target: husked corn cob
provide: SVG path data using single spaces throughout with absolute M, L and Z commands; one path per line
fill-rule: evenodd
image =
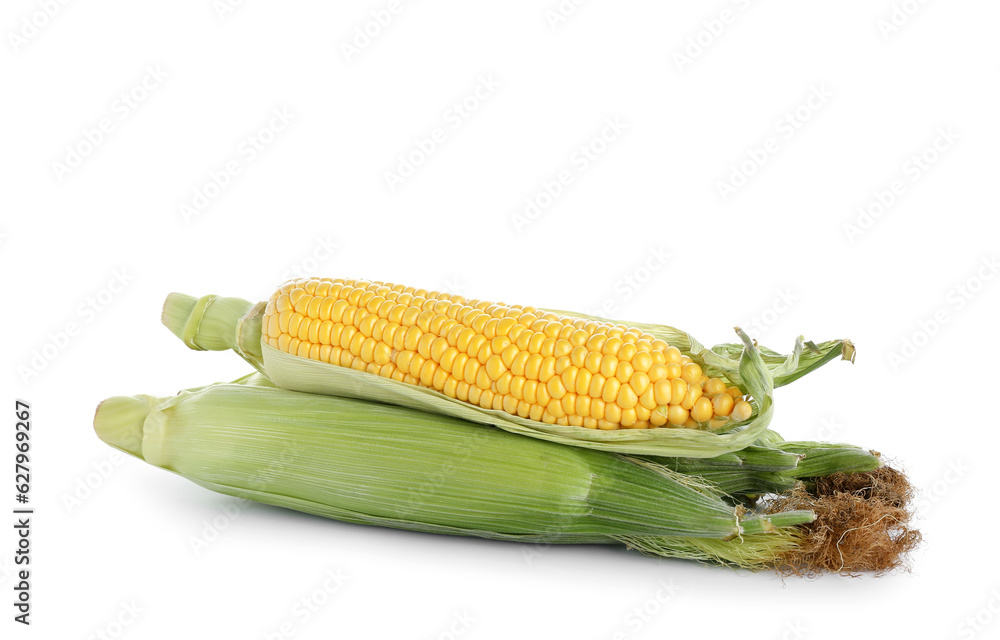
M 287 282 L 267 300 L 255 304 L 242 299 L 209 295 L 197 298 L 175 292 L 166 297 L 161 322 L 194 350 L 233 350 L 278 386 L 290 390 L 374 400 L 456 417 L 547 440 L 618 453 L 706 458 L 744 449 L 760 437 L 773 417 L 773 388 L 789 383 L 837 357 L 853 358 L 853 346 L 844 339 L 815 344 L 799 338 L 792 353 L 785 356 L 759 346 L 737 327 L 740 343 L 705 347 L 685 331 L 663 325 L 633 323 L 629 326 L 580 314 L 497 304 L 377 282 L 309 278 Z
M 731 419 L 738 422 L 751 417 L 751 406 L 738 388 L 704 375 L 701 366 L 674 346 L 636 328 L 540 311 L 534 308 L 475 300 L 439 292 L 365 280 L 298 279 L 283 284 L 266 303 L 262 324 L 262 338 L 272 347 L 291 354 L 434 389 L 459 400 L 541 422 L 608 430 L 627 428 L 720 426 Z

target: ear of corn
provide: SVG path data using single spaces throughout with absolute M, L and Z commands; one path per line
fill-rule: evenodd
M 189 346 L 200 349 L 234 349 L 277 384 L 293 390 L 380 400 L 490 424 L 518 433 L 564 443 L 625 453 L 674 456 L 709 457 L 748 446 L 767 428 L 773 409 L 773 376 L 754 343 L 737 328 L 743 347 L 737 359 L 728 347 L 719 354 L 675 329 L 648 325 L 632 327 L 527 308 L 466 300 L 460 297 L 364 281 L 307 279 L 285 283 L 267 302 L 253 306 L 208 296 L 198 299 L 171 293 L 164 306 L 163 322 Z M 816 357 L 799 364 L 806 345 L 800 338 L 792 355 L 771 365 L 783 377 L 818 365 Z M 839 343 L 823 350 L 823 359 L 833 352 Z
M 500 539 L 561 543 L 625 543 L 654 555 L 706 558 L 754 567 L 771 564 L 798 539 L 794 525 L 811 521 L 811 511 L 795 511 L 753 518 L 721 500 L 717 489 L 649 462 L 521 437 L 454 418 L 399 407 L 346 398 L 306 394 L 279 389 L 257 374 L 238 381 L 193 389 L 168 398 L 141 396 L 109 398 L 98 407 L 94 428 L 106 443 L 219 492 L 355 523 Z

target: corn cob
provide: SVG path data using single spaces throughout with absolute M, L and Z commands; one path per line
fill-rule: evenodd
M 253 305 L 237 298 L 167 296 L 162 322 L 192 349 L 234 349 L 278 385 L 295 390 L 367 397 L 437 411 L 544 438 L 623 452 L 704 457 L 745 448 L 766 428 L 771 416 L 772 369 L 781 376 L 801 375 L 847 349 L 849 343 L 837 341 L 818 346 L 798 340 L 795 352 L 782 361 L 765 364 L 755 344 L 738 329 L 743 345 L 734 359 L 730 344 L 723 355 L 704 348 L 688 335 L 672 328 L 646 325 L 627 326 L 580 316 L 486 302 L 372 281 L 299 279 L 284 284 L 264 303 Z M 649 436 L 613 433 L 648 430 Z M 434 391 L 434 399 L 413 389 Z M 378 390 L 376 395 L 361 391 L 362 386 Z
M 703 375 L 701 367 L 678 349 L 640 330 L 522 307 L 472 300 L 444 293 L 364 281 L 311 279 L 288 282 L 272 294 L 264 311 L 263 336 L 268 345 L 285 352 L 391 378 L 400 382 L 434 388 L 450 397 L 542 422 L 602 429 L 643 428 L 667 425 L 693 427 L 716 418 L 746 420 L 752 411 L 739 389 Z
M 748 516 L 720 499 L 718 490 L 649 462 L 530 439 L 445 416 L 354 399 L 298 393 L 278 388 L 257 373 L 239 381 L 189 390 L 167 399 L 142 396 L 110 398 L 99 405 L 94 422 L 96 432 L 108 444 L 216 491 L 350 522 L 499 539 L 561 543 L 611 543 L 623 541 L 655 555 L 706 558 L 755 567 L 771 565 L 798 540 L 794 525 L 811 521 L 810 511 L 794 511 L 761 517 Z

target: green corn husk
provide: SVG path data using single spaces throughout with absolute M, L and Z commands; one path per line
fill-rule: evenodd
M 874 452 L 849 445 L 825 445 L 821 443 L 807 442 L 786 442 L 783 446 L 786 450 L 794 452 L 801 452 L 804 456 L 796 469 L 786 475 L 795 478 L 810 478 L 823 477 L 837 473 L 855 473 L 875 470 L 883 464 L 878 454 Z
M 668 326 L 632 324 L 678 347 L 713 375 L 738 386 L 752 397 L 754 410 L 749 420 L 712 430 L 668 428 L 606 431 L 544 423 L 481 407 L 449 397 L 437 391 L 286 353 L 261 342 L 261 319 L 266 304 L 209 295 L 198 299 L 174 292 L 164 302 L 162 322 L 190 348 L 198 350 L 234 350 L 278 386 L 298 391 L 363 399 L 409 407 L 498 427 L 519 434 L 563 444 L 625 454 L 708 458 L 743 449 L 756 441 L 767 428 L 773 415 L 773 391 L 776 379 L 787 383 L 839 355 L 852 360 L 854 347 L 844 339 L 816 345 L 799 338 L 791 355 L 779 358 L 771 354 L 765 362 L 761 351 L 741 329 L 736 329 L 742 343 L 737 354 L 735 345 L 720 345 L 719 353 L 705 348 L 688 334 Z M 582 317 L 605 320 L 591 316 L 572 314 Z
M 166 399 L 143 396 L 109 398 L 97 408 L 94 430 L 110 445 L 215 491 L 349 522 L 431 532 L 507 540 L 555 543 L 623 543 L 655 556 L 707 559 L 754 568 L 774 565 L 800 539 L 797 525 L 812 521 L 812 511 L 793 511 L 757 517 L 722 501 L 718 489 L 649 461 L 539 441 L 442 415 L 349 398 L 312 395 L 278 388 L 257 373 L 237 381 L 188 390 Z
M 764 432 L 757 444 L 778 449 L 800 456 L 800 460 L 794 469 L 784 472 L 787 476 L 800 479 L 822 477 L 838 473 L 852 473 L 872 471 L 884 465 L 879 452 L 864 449 L 850 444 L 807 441 L 788 441 L 783 439 L 781 435 L 770 429 Z
M 648 458 L 679 473 L 703 478 L 709 481 L 721 491 L 730 496 L 760 495 L 766 493 L 778 493 L 791 489 L 795 484 L 795 480 L 784 474 L 794 470 L 799 462 L 801 456 L 774 448 L 752 445 L 743 450 L 711 458 L 665 457 Z
M 882 465 L 880 454 L 847 444 L 836 444 L 807 441 L 786 441 L 770 429 L 758 443 L 743 450 L 712 458 L 652 457 L 648 458 L 677 472 L 706 479 L 729 496 L 738 497 L 758 496 L 769 493 L 780 493 L 792 489 L 799 479 L 822 477 L 838 473 L 853 473 L 871 471 Z

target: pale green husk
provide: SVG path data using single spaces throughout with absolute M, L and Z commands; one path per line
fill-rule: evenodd
M 758 496 L 769 493 L 780 493 L 792 489 L 799 480 L 826 476 L 836 473 L 853 473 L 871 471 L 883 465 L 880 454 L 847 444 L 836 444 L 808 441 L 785 441 L 774 431 L 768 430 L 755 444 L 742 450 L 711 458 L 669 457 L 652 456 L 648 459 L 683 474 L 700 477 L 710 482 L 718 489 L 731 496 Z
M 853 349 L 848 341 L 834 341 L 817 346 L 799 339 L 791 355 L 765 362 L 760 349 L 740 328 L 735 329 L 742 343 L 737 354 L 735 345 L 721 345 L 718 352 L 705 348 L 691 336 L 672 327 L 630 323 L 680 348 L 712 374 L 740 387 L 753 398 L 754 412 L 748 420 L 713 430 L 670 428 L 607 431 L 543 423 L 463 402 L 433 390 L 282 352 L 261 342 L 260 331 L 264 304 L 234 303 L 240 299 L 209 296 L 198 299 L 177 293 L 168 295 L 163 310 L 163 323 L 190 347 L 197 349 L 225 349 L 231 347 L 280 387 L 298 391 L 357 398 L 399 405 L 492 425 L 511 432 L 563 444 L 628 454 L 700 458 L 713 457 L 742 449 L 754 443 L 766 431 L 773 414 L 773 393 L 776 376 L 785 382 L 804 374 L 836 356 L 853 357 Z M 216 300 L 225 301 L 224 309 Z
M 118 397 L 103 401 L 95 416 L 95 431 L 109 444 L 215 491 L 349 522 L 447 534 L 544 543 L 625 543 L 658 556 L 707 558 L 753 568 L 775 564 L 787 547 L 790 528 L 813 520 L 812 511 L 796 511 L 756 517 L 726 503 L 710 484 L 683 476 L 651 462 L 525 438 L 447 416 L 349 398 L 306 394 L 277 388 L 257 373 L 234 383 L 220 383 L 186 391 L 170 398 Z M 771 563 L 759 561 L 771 546 Z

